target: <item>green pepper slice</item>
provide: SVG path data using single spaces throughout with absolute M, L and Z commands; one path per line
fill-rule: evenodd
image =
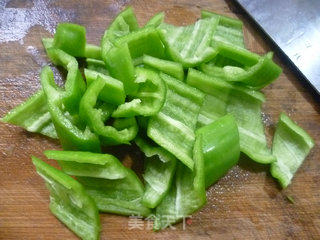
M 141 182 L 135 173 L 130 169 L 124 167 L 118 159 L 111 155 L 107 154 L 101 154 L 85 152 L 63 151 L 58 151 L 52 150 L 44 152 L 46 156 L 51 159 L 57 160 L 65 172 L 70 175 L 77 176 L 77 178 L 84 186 L 87 192 L 95 201 L 100 211 L 125 215 L 136 215 L 147 216 L 151 213 L 149 209 L 140 203 L 144 193 L 144 188 Z
M 113 126 L 105 125 L 104 123 L 107 119 L 102 118 L 102 113 L 101 109 L 97 109 L 95 108 L 97 101 L 97 99 L 103 89 L 105 88 L 106 84 L 104 80 L 99 76 L 89 85 L 87 90 L 82 98 L 80 102 L 80 109 L 79 113 L 81 118 L 87 123 L 91 130 L 97 134 L 100 138 L 102 144 L 106 145 L 129 144 L 130 141 L 134 139 L 137 134 L 138 130 L 137 124 L 135 118 L 115 119 Z M 113 110 L 113 106 L 109 105 L 106 110 L 108 113 L 108 118 L 111 114 Z
M 138 115 L 147 116 L 152 116 L 158 113 L 162 107 L 164 103 L 166 96 L 166 86 L 163 80 L 159 77 L 158 73 L 151 70 L 138 67 L 136 70 L 136 74 L 137 76 L 136 81 L 139 85 L 138 91 L 134 96 L 135 98 L 131 101 L 118 106 L 118 107 L 112 114 L 113 117 L 133 117 Z
M 34 132 L 39 133 L 52 138 L 58 138 L 55 128 L 52 122 L 50 114 L 48 109 L 46 97 L 42 89 L 39 90 L 24 102 L 13 109 L 4 116 L 0 121 L 7 123 L 13 124 L 21 127 L 25 129 L 30 132 Z
M 205 182 L 204 167 L 204 162 L 202 150 L 202 144 L 201 135 L 198 135 L 195 142 L 194 147 L 194 171 L 193 171 L 180 162 L 178 162 L 176 175 L 174 185 L 173 183 L 169 193 L 165 197 L 160 204 L 156 209 L 156 215 L 154 225 L 154 229 L 157 230 L 164 229 L 172 224 L 177 222 L 182 219 L 188 217 L 203 206 L 206 202 Z
M 206 189 L 213 184 L 226 174 L 233 166 L 237 164 L 240 154 L 239 134 L 238 129 L 235 118 L 230 114 L 222 117 L 208 125 L 204 126 L 197 130 L 196 134 L 202 136 L 202 147 L 204 162 L 205 179 L 205 183 Z
M 194 88 L 189 86 L 181 81 L 171 77 L 163 73 L 160 73 L 161 78 L 164 80 L 167 86 L 167 94 L 165 102 L 160 112 L 156 115 L 151 117 L 148 123 L 147 134 L 152 140 L 171 153 L 191 169 L 193 169 L 192 151 L 195 139 L 195 134 L 194 132 L 196 127 L 198 115 L 205 95 L 200 91 Z
M 137 137 L 134 142 L 137 144 L 141 151 L 145 153 L 146 157 L 145 171 L 144 172 L 143 177 L 145 181 L 145 192 L 142 201 L 144 205 L 150 208 L 154 208 L 159 205 L 162 200 L 168 192 L 172 184 L 173 177 L 175 173 L 177 160 L 174 156 L 164 149 L 149 142 L 141 137 Z
M 278 180 L 282 188 L 286 188 L 291 182 L 292 178 L 307 156 L 312 148 L 314 147 L 314 142 L 312 138 L 308 134 L 308 133 L 301 128 L 286 115 L 282 113 L 279 119 L 273 141 L 272 151 L 274 156 L 276 157 L 277 161 L 272 163 L 270 169 L 272 176 Z
M 233 114 L 236 120 L 238 126 L 240 139 L 240 150 L 247 155 L 253 160 L 260 163 L 267 164 L 275 161 L 275 157 L 271 153 L 270 149 L 268 148 L 261 116 L 261 105 L 264 101 L 264 95 L 257 91 L 239 86 L 235 86 L 223 81 L 211 77 L 193 69 L 189 69 L 187 80 L 188 84 L 201 90 L 207 94 L 201 110 L 199 119 L 198 126 L 208 124 L 229 113 Z
M 86 127 L 83 131 L 83 127 L 79 125 L 76 116 L 72 116 L 64 107 L 64 101 L 65 92 L 57 86 L 54 80 L 53 71 L 47 66 L 42 69 L 40 77 L 42 87 L 46 96 L 49 111 L 58 136 L 63 148 L 66 150 L 84 150 L 96 152 L 100 152 L 100 143 L 98 137 L 94 134 Z
M 49 165 L 36 157 L 32 157 L 33 164 L 34 164 L 38 173 L 45 181 L 46 185 L 50 192 L 50 209 L 53 214 L 80 238 L 88 240 L 92 240 L 99 239 L 100 230 L 101 228 L 99 215 L 97 207 L 94 201 L 86 192 L 81 184 L 71 177 Z

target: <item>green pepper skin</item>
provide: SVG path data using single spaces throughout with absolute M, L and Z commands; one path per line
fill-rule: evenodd
M 13 124 L 21 127 L 25 129 L 30 132 L 34 132 L 39 133 L 52 138 L 58 138 L 56 131 L 51 119 L 47 104 L 46 97 L 42 89 L 39 90 L 24 102 L 13 109 L 9 112 L 2 118 L 0 120 L 1 122 Z
M 183 81 L 184 77 L 184 72 L 182 64 L 180 63 L 175 62 L 161 59 L 157 58 L 147 55 L 143 55 L 142 60 L 142 64 L 143 62 L 144 66 L 148 66 L 152 68 L 167 74 L 182 81 Z
M 263 93 L 250 89 L 233 85 L 221 80 L 214 78 L 194 69 L 189 69 L 187 80 L 188 84 L 201 90 L 207 94 L 201 109 L 199 116 L 198 126 L 206 125 L 214 121 L 218 118 L 230 113 L 235 117 L 238 126 L 240 139 L 240 150 L 247 155 L 253 160 L 259 163 L 268 164 L 273 162 L 276 160 L 268 147 L 264 132 L 264 128 L 261 116 L 261 105 L 265 99 Z
M 99 72 L 87 69 L 84 69 L 84 74 L 86 78 L 87 84 L 88 86 L 93 82 L 99 77 L 105 82 L 105 86 L 104 87 L 101 91 L 99 95 L 99 99 L 107 103 L 113 104 L 116 105 L 123 104 L 125 101 L 126 96 L 125 94 L 124 87 L 122 82 L 118 80 Z
M 136 81 L 139 85 L 138 92 L 132 96 L 136 97 L 131 101 L 118 106 L 118 108 L 111 115 L 118 118 L 123 117 L 132 117 L 140 115 L 145 116 L 152 116 L 158 113 L 161 109 L 164 103 L 166 96 L 166 86 L 164 81 L 160 77 L 158 73 L 152 70 L 138 67 L 136 69 L 136 74 L 137 76 Z
M 175 180 L 169 192 L 165 197 L 160 204 L 156 209 L 156 215 L 154 225 L 154 230 L 160 230 L 166 228 L 172 224 L 177 222 L 184 218 L 188 217 L 203 206 L 206 202 L 205 181 L 204 167 L 204 162 L 202 150 L 202 142 L 201 135 L 198 135 L 195 141 L 193 153 L 194 161 L 194 170 L 192 171 L 186 166 L 180 162 L 177 163 L 177 170 Z
M 196 134 L 202 136 L 202 147 L 204 162 L 205 179 L 205 183 L 206 189 L 213 184 L 226 174 L 233 166 L 237 164 L 240 154 L 239 134 L 238 129 L 235 118 L 230 114 L 220 118 L 212 123 L 201 128 L 197 130 Z
M 164 80 L 167 86 L 167 94 L 165 103 L 160 112 L 156 115 L 151 117 L 148 123 L 147 134 L 152 140 L 171 153 L 191 169 L 193 169 L 192 151 L 195 139 L 195 130 L 199 113 L 205 96 L 201 91 L 189 86 L 183 82 L 163 73 L 160 73 L 161 78 Z
M 97 240 L 99 237 L 101 227 L 98 209 L 94 201 L 86 192 L 81 184 L 71 177 L 49 165 L 36 157 L 32 157 L 33 164 L 34 164 L 38 173 L 45 181 L 46 185 L 50 192 L 50 209 L 53 214 L 80 238 L 86 240 Z
M 80 57 L 84 57 L 85 55 L 86 37 L 86 31 L 85 27 L 76 24 L 68 23 L 59 23 L 56 29 L 56 32 L 54 36 L 53 47 L 60 49 L 73 56 Z
M 86 58 L 86 64 L 87 64 L 86 68 L 90 70 L 98 72 L 108 76 L 110 75 L 107 69 L 106 70 L 106 66 L 104 62 L 105 61 L 95 59 L 93 58 Z
M 213 18 L 218 20 L 218 25 L 213 34 L 212 40 L 212 44 L 214 45 L 218 42 L 221 42 L 226 43 L 229 45 L 237 46 L 245 49 L 243 32 L 242 27 L 243 29 L 243 23 L 239 20 L 235 19 L 208 11 L 204 10 L 201 10 L 201 17 L 202 19 Z
M 101 109 L 96 109 L 97 98 L 106 85 L 105 81 L 98 75 L 98 78 L 90 84 L 87 90 L 82 98 L 80 102 L 80 109 L 79 113 L 81 118 L 87 123 L 91 130 L 97 134 L 101 140 L 101 144 L 108 145 L 129 144 L 130 141 L 134 139 L 138 131 L 138 127 L 135 118 L 130 118 L 116 119 L 113 124 L 113 126 L 107 126 L 103 123 L 108 119 L 102 119 L 102 113 Z M 112 104 L 107 110 L 108 112 L 107 116 L 110 117 L 113 110 Z
M 145 27 L 149 26 L 158 27 L 164 20 L 165 15 L 164 12 L 160 12 L 156 14 L 150 19 L 149 20 L 146 24 Z
M 52 150 L 44 152 L 46 156 L 51 159 L 57 160 L 65 172 L 70 175 L 77 176 L 77 178 L 84 186 L 87 192 L 95 201 L 100 211 L 125 215 L 136 215 L 147 216 L 151 213 L 149 208 L 145 207 L 140 203 L 144 193 L 144 189 L 143 185 L 135 173 L 130 169 L 124 167 L 118 159 L 111 155 L 107 154 L 101 154 L 84 152 L 64 151 L 58 151 Z
M 65 95 L 64 91 L 55 84 L 52 70 L 47 66 L 42 69 L 40 77 L 41 79 L 41 84 L 47 99 L 48 109 L 50 113 L 52 121 L 55 127 L 57 134 L 64 150 L 82 150 L 87 151 L 100 152 L 100 143 L 98 137 L 94 134 L 88 129 L 82 130 L 77 126 L 75 117 L 71 115 L 66 113 L 63 104 L 63 100 Z
M 48 55 L 54 64 L 60 66 L 64 67 L 68 72 L 66 79 L 65 86 L 64 85 L 65 90 L 63 93 L 63 102 L 70 114 L 74 114 L 78 113 L 79 109 L 79 102 L 86 89 L 86 85 L 78 68 L 78 63 L 76 59 L 72 56 L 61 50 L 56 48 L 51 48 L 47 50 Z
M 218 20 L 213 18 L 206 19 L 202 19 L 198 20 L 195 24 L 187 26 L 178 27 L 164 23 L 159 25 L 159 30 L 160 36 L 168 52 L 168 54 L 175 62 L 179 62 L 185 67 L 194 67 L 206 62 L 212 59 L 217 53 L 214 48 L 211 47 L 211 41 L 212 35 L 218 23 Z
M 145 192 L 141 203 L 150 208 L 154 208 L 159 205 L 162 200 L 168 192 L 172 184 L 173 177 L 175 173 L 176 169 L 176 164 L 177 160 L 174 156 L 162 148 L 158 146 L 152 144 L 146 140 L 138 136 L 135 140 L 136 145 L 137 144 L 141 151 L 145 153 L 146 159 L 145 170 L 143 176 L 146 185 Z
M 277 161 L 272 163 L 270 170 L 273 177 L 277 179 L 280 184 L 282 188 L 286 188 L 290 184 L 292 179 L 294 175 L 301 165 L 311 150 L 314 146 L 314 140 L 310 137 L 306 131 L 305 131 L 289 118 L 286 114 L 282 113 L 280 116 L 276 129 L 276 131 L 273 140 L 273 144 L 272 151 L 274 156 L 276 157 Z

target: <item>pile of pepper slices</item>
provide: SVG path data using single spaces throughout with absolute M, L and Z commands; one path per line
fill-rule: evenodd
M 229 169 L 237 163 L 241 151 L 254 161 L 264 164 L 271 164 L 271 174 L 280 181 L 281 187 L 286 187 L 314 144 L 308 134 L 284 114 L 280 116 L 273 142 L 272 150 L 268 149 L 261 114 L 261 106 L 265 99 L 259 90 L 273 81 L 280 75 L 281 69 L 272 60 L 272 53 L 260 56 L 247 50 L 244 45 L 241 21 L 202 10 L 200 21 L 188 26 L 173 26 L 163 22 L 164 14 L 159 12 L 141 29 L 131 7 L 120 13 L 105 32 L 100 47 L 86 43 L 85 27 L 64 22 L 58 25 L 54 37 L 43 39 L 43 44 L 50 59 L 54 65 L 63 67 L 67 72 L 64 88 L 56 85 L 51 67 L 47 66 L 41 70 L 41 89 L 25 102 L 11 111 L 1 120 L 50 137 L 59 139 L 64 151 L 49 150 L 44 152 L 47 157 L 58 161 L 61 170 L 56 169 L 36 157 L 31 157 L 38 173 L 43 177 L 50 192 L 50 208 L 53 214 L 79 236 L 84 239 L 98 239 L 100 230 L 99 211 L 125 215 L 154 216 L 154 229 L 159 230 L 190 215 L 206 203 L 206 189 L 227 173 Z M 143 183 L 131 169 L 124 167 L 120 161 L 112 155 L 101 152 L 101 147 L 135 143 L 146 156 Z M 86 68 L 80 70 L 77 59 L 86 59 Z

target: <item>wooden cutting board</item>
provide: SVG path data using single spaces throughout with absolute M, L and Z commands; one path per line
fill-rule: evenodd
M 283 68 L 283 72 L 277 81 L 264 89 L 267 100 L 263 108 L 263 118 L 266 125 L 268 138 L 272 137 L 279 113 L 284 110 L 315 139 L 316 146 L 297 173 L 292 184 L 283 192 L 269 173 L 269 166 L 259 165 L 242 156 L 238 166 L 231 170 L 229 174 L 208 190 L 206 207 L 192 216 L 183 229 L 183 224 L 176 225 L 174 229 L 169 229 L 156 233 L 151 231 L 146 223 L 142 225 L 137 221 L 126 217 L 107 214 L 101 214 L 102 228 L 102 239 L 320 239 L 320 163 L 319 159 L 320 127 L 320 105 L 319 98 L 310 93 L 310 89 L 302 83 L 276 54 L 275 61 Z M 272 50 L 261 34 L 249 23 L 232 1 L 208 0 L 192 1 L 188 0 L 162 1 L 153 0 L 121 1 L 104 1 L 100 0 L 86 1 L 9 0 L 0 2 L 0 117 L 39 88 L 39 69 L 48 63 L 41 42 L 41 38 L 51 36 L 58 21 L 69 21 L 82 24 L 87 28 L 87 36 L 90 43 L 98 44 L 103 33 L 110 22 L 125 5 L 132 5 L 141 24 L 145 23 L 151 16 L 160 11 L 166 11 L 166 22 L 185 25 L 195 21 L 200 15 L 200 8 L 239 18 L 244 21 L 245 43 L 250 50 L 260 54 Z M 17 127 L 0 123 L 0 239 L 76 239 L 75 235 L 56 219 L 48 210 L 49 196 L 43 181 L 36 173 L 30 159 L 30 155 L 42 157 L 44 149 L 60 149 L 59 143 L 38 135 L 29 133 Z M 286 196 L 293 196 L 294 204 L 290 203 Z M 122 156 L 128 160 L 128 156 L 122 152 Z

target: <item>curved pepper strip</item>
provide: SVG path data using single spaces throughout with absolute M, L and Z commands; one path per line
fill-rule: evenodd
M 276 129 L 273 141 L 272 153 L 276 157 L 277 161 L 272 163 L 270 169 L 272 176 L 278 180 L 282 188 L 286 188 L 290 184 L 292 179 L 294 175 L 301 165 L 311 150 L 314 146 L 314 141 L 308 134 L 308 133 L 301 128 L 286 115 L 283 112 L 280 116 Z
M 163 58 L 165 57 L 165 48 L 161 40 L 158 29 L 152 26 L 148 26 L 143 28 L 142 28 L 123 36 L 116 39 L 114 43 L 115 46 L 121 46 L 125 44 L 128 44 L 129 51 L 132 59 L 135 59 L 143 56 L 143 53 L 154 57 Z
M 86 85 L 78 68 L 78 63 L 76 59 L 70 55 L 59 49 L 51 48 L 46 51 L 54 64 L 63 67 L 68 71 L 64 88 L 65 90 L 63 93 L 63 102 L 67 110 L 72 114 L 78 113 L 79 107 L 79 102 L 86 89 Z
M 267 164 L 275 161 L 276 160 L 268 148 L 261 116 L 261 105 L 264 101 L 264 96 L 262 93 L 246 88 L 232 85 L 224 81 L 218 80 L 193 69 L 189 69 L 187 80 L 187 84 L 197 88 L 208 94 L 206 97 L 200 112 L 198 126 L 209 124 L 218 118 L 230 113 L 235 117 L 238 126 L 240 139 L 240 150 L 247 155 L 253 160 L 260 163 Z
M 235 118 L 230 114 L 222 117 L 210 124 L 200 128 L 196 131 L 196 135 L 202 135 L 202 149 L 204 161 L 205 183 L 206 189 L 213 184 L 226 174 L 233 166 L 237 164 L 240 154 L 239 134 L 238 129 Z
M 53 215 L 54 215 L 78 236 L 82 239 L 91 240 L 95 240 L 99 239 L 100 230 L 101 228 L 99 214 L 97 207 L 94 201 L 86 192 L 82 185 L 76 181 L 76 180 L 35 157 L 31 157 L 38 173 L 45 181 L 46 185 L 50 192 L 50 209 Z
M 167 49 L 169 55 L 175 62 L 179 62 L 185 67 L 194 67 L 199 65 L 212 59 L 216 55 L 216 51 L 210 45 L 213 32 L 216 27 L 218 23 L 218 19 L 210 18 L 208 19 L 203 19 L 199 20 L 193 25 L 177 27 L 169 24 L 163 23 L 158 27 L 160 31 L 160 35 L 163 42 Z
M 64 150 L 84 150 L 96 152 L 100 152 L 100 143 L 98 137 L 87 129 L 87 127 L 84 131 L 77 126 L 75 117 L 67 113 L 64 108 L 63 101 L 65 94 L 55 83 L 53 73 L 51 69 L 47 66 L 42 69 L 41 74 L 41 84 L 47 99 L 48 109 L 50 113 L 52 121 L 55 127 L 57 134 Z
M 218 19 L 218 24 L 213 34 L 212 43 L 214 46 L 217 42 L 221 42 L 237 46 L 245 49 L 243 32 L 242 27 L 243 29 L 243 23 L 239 20 L 228 17 L 204 10 L 201 10 L 201 17 L 202 19 L 213 18 Z
M 108 60 L 104 57 L 106 57 L 108 52 L 114 45 L 114 41 L 118 38 L 125 35 L 129 34 L 131 32 L 139 29 L 139 26 L 135 15 L 133 11 L 132 7 L 127 7 L 127 8 L 120 12 L 110 25 L 108 29 L 105 32 L 103 37 L 101 41 L 102 56 L 105 62 L 106 61 Z
M 54 48 L 58 48 L 75 57 L 87 57 L 92 58 L 101 59 L 101 51 L 100 47 L 90 44 L 86 44 L 86 30 L 83 26 L 71 23 L 59 23 L 56 29 L 56 32 L 54 36 L 53 43 L 52 43 Z
M 118 108 L 112 113 L 112 117 L 133 117 L 138 115 L 147 116 L 152 116 L 158 113 L 162 107 L 164 103 L 166 96 L 166 86 L 164 82 L 157 73 L 149 69 L 140 68 L 136 68 L 136 74 L 137 76 L 136 81 L 139 85 L 138 92 L 133 97 L 137 97 L 131 101 L 118 106 Z
M 65 172 L 70 175 L 77 176 L 77 178 L 85 187 L 87 192 L 95 201 L 100 211 L 125 215 L 133 215 L 148 216 L 151 210 L 140 203 L 144 193 L 144 189 L 143 185 L 136 174 L 130 169 L 124 167 L 118 159 L 111 155 L 107 154 L 98 154 L 86 152 L 62 151 L 46 151 L 45 154 L 48 158 L 57 160 Z
M 146 157 L 146 163 L 145 170 L 143 176 L 146 183 L 145 186 L 145 192 L 141 203 L 150 208 L 154 208 L 159 205 L 159 204 L 168 192 L 172 184 L 173 177 L 175 173 L 177 160 L 174 156 L 162 148 L 161 147 L 152 145 L 148 142 L 140 137 L 135 138 L 135 142 Z
M 106 66 L 104 62 L 105 61 L 95 59 L 93 58 L 86 58 L 87 69 L 101 73 L 108 76 L 109 74 L 108 69 L 107 71 Z
M 161 59 L 157 58 L 147 55 L 143 55 L 142 60 L 142 64 L 143 62 L 144 66 L 148 66 L 152 68 L 167 74 L 180 80 L 183 81 L 184 77 L 184 72 L 182 64 L 180 63 L 175 62 Z
M 138 88 L 138 84 L 136 83 L 135 82 L 135 71 L 133 62 L 130 53 L 128 46 L 128 44 L 124 44 L 124 45 L 117 47 L 112 47 L 105 56 L 104 60 L 106 64 L 108 70 L 111 76 L 123 82 L 124 87 L 126 95 L 132 95 L 136 93 Z
M 96 80 L 92 82 L 85 93 L 80 102 L 80 111 L 79 113 L 82 120 L 86 121 L 91 130 L 96 133 L 99 137 L 102 144 L 106 145 L 129 144 L 130 141 L 134 139 L 137 134 L 138 130 L 137 124 L 135 118 L 131 118 L 117 119 L 114 121 L 113 126 L 107 126 L 103 123 L 107 120 L 102 118 L 102 113 L 100 109 L 96 109 L 95 106 L 99 95 L 106 85 L 104 80 L 99 76 Z M 110 106 L 110 116 L 112 111 L 113 106 Z
M 149 26 L 158 27 L 164 20 L 165 15 L 164 12 L 160 12 L 156 14 L 146 23 L 147 24 L 144 26 Z
M 39 133 L 52 138 L 58 138 L 56 131 L 52 122 L 50 114 L 48 110 L 47 102 L 46 97 L 42 89 L 39 90 L 25 101 L 7 113 L 4 117 L 0 119 L 1 122 L 13 124 L 21 127 L 25 129 L 30 132 L 34 132 Z
M 261 57 L 256 54 L 243 49 L 238 49 L 227 46 L 224 46 L 220 48 L 218 56 L 222 56 L 235 62 L 239 66 L 230 66 L 228 65 L 220 67 L 215 64 L 202 64 L 200 68 L 203 72 L 207 74 L 222 80 L 243 85 L 256 89 L 260 89 L 264 87 L 272 82 L 281 74 L 282 70 L 279 66 L 272 61 L 272 54 L 271 52 Z
M 99 77 L 105 82 L 105 86 L 104 87 L 101 91 L 99 95 L 99 99 L 106 102 L 107 103 L 115 104 L 116 105 L 123 104 L 125 101 L 126 96 L 122 82 L 109 76 L 103 74 L 96 71 L 91 70 L 87 69 L 84 69 L 84 73 L 87 83 L 88 86 L 93 82 Z
M 204 163 L 202 151 L 202 145 L 201 134 L 196 139 L 194 147 L 194 151 L 193 155 L 194 159 L 194 171 L 191 170 L 183 164 L 178 162 L 176 175 L 174 183 L 171 188 L 169 192 L 165 197 L 160 204 L 156 209 L 156 215 L 154 225 L 154 230 L 158 230 L 166 228 L 172 224 L 177 222 L 182 219 L 188 217 L 203 206 L 206 202 L 205 182 L 204 167 Z
M 181 81 L 171 77 L 163 73 L 160 73 L 161 78 L 164 80 L 167 86 L 167 93 L 165 102 L 160 112 L 156 115 L 151 117 L 148 123 L 147 134 L 152 140 L 171 153 L 191 169 L 193 169 L 193 161 L 192 152 L 195 139 L 195 130 L 199 113 L 204 99 L 204 95 L 201 91 L 189 86 Z

